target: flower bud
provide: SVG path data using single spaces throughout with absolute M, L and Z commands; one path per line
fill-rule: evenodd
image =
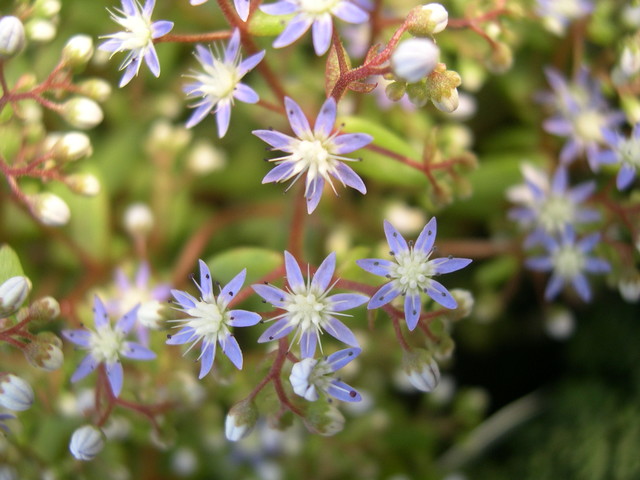
M 423 349 L 415 349 L 409 352 L 404 352 L 403 359 L 403 369 L 411 384 L 417 389 L 424 392 L 430 392 L 436 388 L 440 380 L 440 371 L 438 365 L 427 350 Z
M 222 168 L 226 165 L 226 160 L 224 152 L 214 147 L 207 142 L 198 142 L 191 150 L 187 159 L 187 165 L 190 171 L 196 174 L 204 175 Z
M 565 340 L 569 338 L 573 335 L 575 328 L 575 316 L 571 310 L 562 306 L 554 306 L 549 311 L 544 320 L 544 328 L 546 333 L 552 338 L 556 340 Z
M 92 78 L 76 84 L 80 93 L 98 102 L 105 102 L 110 97 L 112 90 L 111 85 L 105 80 L 97 78 Z
M 62 61 L 72 67 L 80 67 L 85 65 L 90 60 L 94 50 L 93 40 L 90 36 L 79 34 L 70 38 L 62 49 Z
M 510 69 L 513 63 L 513 53 L 511 48 L 507 44 L 500 42 L 496 42 L 493 47 L 489 59 L 485 62 L 489 71 L 495 74 L 500 74 L 504 73 Z
M 227 414 L 225 421 L 225 435 L 228 440 L 234 442 L 246 437 L 252 431 L 256 424 L 258 417 L 258 411 L 253 401 L 248 400 L 244 400 L 234 405 Z
M 63 133 L 54 144 L 52 150 L 55 159 L 64 162 L 69 162 L 90 156 L 93 152 L 91 142 L 88 136 L 82 132 L 74 132 Z
M 630 77 L 636 74 L 640 71 L 640 45 L 636 42 L 628 42 L 624 47 L 621 54 L 619 63 L 621 71 L 623 72 L 626 77 Z
M 43 340 L 39 334 L 38 340 L 30 342 L 23 350 L 25 356 L 30 364 L 35 367 L 47 371 L 53 371 L 59 369 L 62 365 L 64 361 L 64 358 L 62 350 L 59 345 L 53 342 L 41 341 Z M 57 342 L 60 342 L 59 337 Z
M 0 406 L 15 411 L 23 411 L 29 409 L 33 403 L 34 399 L 34 393 L 32 387 L 23 379 L 13 374 L 7 373 L 0 373 Z
M 446 113 L 450 113 L 458 108 L 459 100 L 457 88 L 461 83 L 460 75 L 454 71 L 447 70 L 445 64 L 439 64 L 433 72 L 426 78 L 426 89 L 435 107 Z
M 95 196 L 100 192 L 101 186 L 99 180 L 95 175 L 87 173 L 78 173 L 67 176 L 64 180 L 65 184 L 69 187 L 71 191 L 80 195 L 91 197 Z
M 398 77 L 409 83 L 414 83 L 419 81 L 431 73 L 438 63 L 440 51 L 438 47 L 431 40 L 422 38 L 412 38 L 403 41 L 398 45 L 392 54 L 391 59 L 391 65 L 393 73 Z
M 7 60 L 19 54 L 25 48 L 25 29 L 20 19 L 14 16 L 5 16 L 0 19 L 0 60 Z
M 26 276 L 16 276 L 8 279 L 0 285 L 0 318 L 4 318 L 16 312 L 21 306 L 28 295 L 32 287 L 31 282 Z
M 440 3 L 430 3 L 429 4 L 415 7 L 409 13 L 406 20 L 406 24 L 408 27 L 408 32 L 417 37 L 430 37 L 434 34 L 441 32 L 446 28 L 448 21 L 448 12 Z
M 407 85 L 406 90 L 407 95 L 411 103 L 418 107 L 426 105 L 430 98 L 426 90 L 424 82 L 420 82 Z
M 36 0 L 33 6 L 33 12 L 35 16 L 52 17 L 56 15 L 60 12 L 61 6 L 61 0 Z
M 457 308 L 445 312 L 445 317 L 451 321 L 457 321 L 470 315 L 474 305 L 474 299 L 473 295 L 469 290 L 463 289 L 451 289 L 450 292 L 457 303 Z
M 405 95 L 407 88 L 406 83 L 402 82 L 391 82 L 386 86 L 385 91 L 386 96 L 392 101 L 396 102 L 400 100 Z
M 640 273 L 637 271 L 632 271 L 623 276 L 619 281 L 618 286 L 619 291 L 621 296 L 626 302 L 630 303 L 634 303 L 640 301 Z
M 105 443 L 104 439 L 104 435 L 100 429 L 92 425 L 84 425 L 74 431 L 70 440 L 69 449 L 73 456 L 78 460 L 87 461 L 93 460 L 98 453 L 103 449 Z
M 46 43 L 54 39 L 57 32 L 55 24 L 51 21 L 39 18 L 34 18 L 25 24 L 25 31 L 28 38 L 35 42 Z
M 103 113 L 99 105 L 94 101 L 85 97 L 75 97 L 65 102 L 62 106 L 62 116 L 68 123 L 77 128 L 84 129 L 89 129 L 94 127 L 103 121 Z
M 313 433 L 325 436 L 332 436 L 344 429 L 345 419 L 341 412 L 333 405 L 321 402 L 316 402 L 309 408 L 304 419 L 305 426 Z
M 70 210 L 66 203 L 58 196 L 54 194 L 45 192 L 43 193 L 28 195 L 27 200 L 34 216 L 44 224 L 50 226 L 61 226 L 67 224 L 70 218 Z
M 129 206 L 125 212 L 124 217 L 124 226 L 128 233 L 133 236 L 144 235 L 148 234 L 153 227 L 154 221 L 153 215 L 150 209 L 147 205 L 141 203 L 137 203 Z
M 31 303 L 29 307 L 29 313 L 33 319 L 40 320 L 45 320 L 47 321 L 52 320 L 58 317 L 60 313 L 60 306 L 57 300 L 50 296 L 45 296 Z

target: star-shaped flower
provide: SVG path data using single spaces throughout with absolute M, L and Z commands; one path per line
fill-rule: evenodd
M 631 133 L 628 137 L 623 137 L 620 133 L 607 129 L 603 131 L 603 135 L 610 148 L 602 153 L 603 158 L 607 159 L 601 163 L 609 163 L 610 159 L 620 164 L 620 169 L 618 172 L 616 180 L 617 187 L 620 191 L 628 188 L 636 177 L 640 167 L 640 123 L 636 123 Z
M 261 5 L 260 9 L 270 15 L 281 15 L 296 14 L 290 21 L 282 32 L 273 43 L 273 48 L 280 48 L 290 45 L 298 39 L 311 27 L 314 50 L 317 55 L 323 55 L 329 48 L 333 30 L 332 14 L 346 22 L 354 24 L 364 23 L 369 19 L 369 15 L 362 6 L 349 0 L 281 0 L 271 4 Z
M 319 397 L 319 392 L 330 395 L 339 400 L 350 402 L 360 401 L 362 397 L 359 393 L 347 384 L 332 375 L 362 353 L 358 347 L 341 350 L 321 359 L 305 358 L 293 365 L 290 377 L 290 382 L 295 393 L 309 401 L 316 401 Z
M 186 123 L 187 128 L 191 128 L 201 121 L 215 108 L 218 136 L 223 137 L 228 129 L 232 106 L 235 99 L 248 103 L 256 103 L 259 99 L 258 94 L 250 87 L 239 81 L 264 58 L 265 51 L 259 52 L 243 60 L 239 53 L 240 43 L 240 30 L 235 29 L 223 53 L 214 45 L 215 55 L 211 49 L 197 44 L 195 56 L 203 69 L 202 72 L 195 71 L 187 76 L 196 80 L 184 86 L 184 91 L 188 97 L 197 99 L 191 107 L 196 109 Z
M 201 295 L 200 300 L 185 292 L 178 290 L 170 291 L 183 312 L 191 318 L 169 320 L 180 323 L 178 333 L 170 336 L 166 343 L 172 345 L 191 343 L 185 354 L 201 341 L 201 352 L 198 358 L 201 362 L 199 377 L 201 379 L 208 374 L 213 365 L 216 351 L 217 342 L 225 354 L 238 369 L 242 368 L 243 360 L 242 353 L 237 341 L 231 332 L 230 327 L 243 327 L 255 325 L 260 321 L 260 315 L 244 310 L 228 310 L 229 304 L 232 299 L 242 287 L 246 276 L 246 269 L 242 271 L 231 280 L 226 286 L 222 287 L 217 298 L 213 292 L 213 285 L 209 267 L 200 259 L 200 284 L 196 283 Z
M 457 302 L 446 288 L 432 277 L 439 275 L 456 271 L 467 266 L 473 260 L 464 258 L 455 258 L 447 257 L 430 259 L 434 251 L 433 247 L 436 235 L 436 220 L 434 216 L 422 230 L 415 244 L 407 242 L 397 230 L 388 222 L 384 221 L 384 231 L 393 257 L 393 261 L 382 259 L 363 259 L 355 261 L 359 266 L 370 273 L 388 278 L 390 281 L 381 287 L 372 297 L 368 305 L 368 309 L 375 309 L 385 305 L 400 295 L 405 296 L 404 305 L 405 319 L 409 330 L 414 330 L 418 323 L 422 308 L 421 293 L 425 293 L 432 299 L 446 308 L 453 309 L 457 308 Z
M 101 364 L 105 364 L 105 369 L 113 395 L 117 397 L 121 393 L 123 382 L 123 368 L 120 361 L 120 357 L 138 360 L 150 360 L 156 357 L 155 353 L 147 348 L 137 343 L 125 340 L 127 335 L 133 327 L 136 321 L 138 305 L 120 318 L 113 327 L 110 322 L 105 306 L 98 296 L 95 296 L 93 310 L 94 316 L 95 330 L 78 329 L 74 330 L 63 330 L 62 335 L 68 340 L 89 352 L 82 361 L 72 376 L 70 381 L 75 382 L 83 378 L 93 371 Z
M 285 106 L 291 127 L 297 138 L 272 130 L 258 130 L 251 132 L 270 145 L 273 150 L 280 150 L 288 154 L 268 161 L 279 164 L 264 177 L 261 183 L 283 182 L 293 178 L 292 185 L 306 172 L 305 195 L 308 213 L 312 213 L 319 203 L 326 180 L 337 195 L 331 177 L 365 195 L 366 188 L 361 178 L 343 162 L 358 160 L 342 156 L 367 145 L 373 141 L 373 137 L 365 133 L 343 134 L 333 130 L 336 118 L 336 102 L 332 97 L 325 101 L 316 119 L 313 131 L 299 105 L 290 98 L 285 97 Z
M 166 35 L 173 27 L 173 22 L 161 20 L 151 23 L 151 17 L 155 4 L 155 0 L 147 0 L 142 8 L 137 0 L 121 0 L 122 10 L 118 9 L 110 13 L 112 19 L 124 28 L 124 31 L 103 36 L 109 40 L 100 45 L 99 49 L 114 53 L 128 51 L 127 55 L 121 65 L 119 69 L 125 71 L 118 87 L 122 87 L 130 82 L 132 78 L 138 74 L 143 58 L 153 75 L 159 78 L 160 72 L 160 66 L 156 51 L 154 47 L 153 40 Z
M 257 340 L 261 343 L 281 338 L 295 330 L 294 340 L 299 337 L 301 356 L 305 358 L 314 356 L 319 337 L 323 330 L 347 345 L 358 347 L 358 342 L 350 329 L 335 316 L 351 316 L 340 312 L 362 305 L 368 300 L 368 296 L 357 294 L 329 294 L 336 282 L 331 283 L 335 267 L 336 255 L 332 252 L 319 266 L 312 279 L 309 275 L 306 282 L 297 261 L 289 252 L 284 251 L 286 275 L 289 286 L 286 291 L 268 284 L 251 286 L 263 299 L 285 312 L 273 318 L 275 322 Z

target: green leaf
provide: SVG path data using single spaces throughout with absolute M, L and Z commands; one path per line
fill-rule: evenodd
M 248 29 L 249 33 L 254 36 L 275 36 L 280 34 L 284 29 L 284 28 L 291 18 L 293 18 L 294 14 L 286 15 L 269 15 L 259 10 L 255 10 L 250 19 Z
M 364 148 L 356 152 L 362 157 L 363 161 L 354 167 L 357 173 L 387 185 L 425 187 L 428 182 L 423 173 L 386 155 Z M 366 133 L 374 137 L 373 144 L 409 158 L 415 161 L 419 161 L 419 155 L 409 144 L 396 135 L 377 123 L 360 117 L 341 117 L 338 122 L 344 124 L 343 131 L 347 133 Z
M 3 244 L 0 248 L 0 284 L 12 277 L 24 275 L 20 260 L 15 252 L 10 246 Z
M 211 271 L 213 278 L 223 283 L 228 282 L 243 269 L 247 268 L 247 277 L 245 285 L 258 281 L 267 274 L 280 266 L 283 261 L 282 253 L 263 248 L 253 247 L 239 247 L 227 250 L 208 259 L 207 264 Z

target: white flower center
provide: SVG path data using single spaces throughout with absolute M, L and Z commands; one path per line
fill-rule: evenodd
M 302 293 L 295 293 L 291 295 L 285 308 L 290 314 L 289 318 L 292 324 L 298 324 L 303 331 L 310 329 L 316 330 L 322 326 L 330 309 L 327 301 L 322 296 L 310 291 L 306 291 Z
M 221 309 L 217 303 L 209 303 L 200 301 L 192 308 L 186 310 L 186 313 L 192 317 L 185 324 L 194 329 L 195 334 L 198 338 L 202 337 L 206 338 L 209 342 L 215 342 L 221 336 L 226 336 L 229 331 L 226 325 L 228 313 Z
M 431 278 L 434 274 L 433 268 L 428 260 L 431 253 L 425 254 L 424 252 L 411 248 L 407 251 L 396 253 L 395 258 L 396 263 L 390 267 L 390 275 L 396 281 L 396 285 L 404 292 L 416 293 L 429 287 L 431 282 Z
M 330 13 L 335 6 L 343 0 L 299 0 L 299 6 L 301 11 L 306 13 L 312 16 L 319 16 L 325 13 Z
M 332 372 L 330 365 L 324 359 L 318 361 L 312 369 L 308 380 L 310 384 L 315 385 L 317 389 L 324 391 L 328 389 L 331 381 L 331 377 L 329 376 Z
M 574 124 L 576 132 L 581 138 L 587 141 L 600 141 L 603 139 L 601 131 L 601 128 L 605 126 L 605 120 L 599 112 L 595 110 L 588 110 L 581 113 L 574 119 Z
M 112 329 L 108 324 L 91 332 L 91 335 L 89 341 L 89 347 L 94 358 L 98 362 L 114 363 L 118 358 L 118 354 L 123 347 L 124 333 L 117 329 Z
M 555 272 L 562 277 L 566 279 L 571 279 L 583 271 L 585 263 L 585 257 L 583 252 L 573 246 L 563 246 L 552 254 L 552 261 L 554 265 Z
M 327 149 L 322 141 L 314 138 L 313 140 L 300 140 L 293 148 L 293 154 L 301 164 L 300 171 L 308 169 L 308 176 L 312 179 L 319 175 L 326 178 L 329 171 L 333 170 L 334 166 L 334 160 L 332 155 Z
M 640 168 L 640 139 L 633 138 L 629 138 L 621 141 L 618 147 L 618 152 L 621 158 L 622 163 L 625 163 L 632 167 Z
M 121 50 L 134 50 L 141 49 L 149 44 L 152 40 L 152 31 L 150 21 L 141 15 L 125 16 L 116 19 L 116 21 L 126 30 L 113 35 L 113 38 L 116 38 L 122 42 Z
M 567 198 L 562 196 L 552 195 L 541 205 L 539 217 L 540 225 L 549 233 L 556 233 L 561 231 L 567 223 L 571 223 L 575 215 L 575 211 L 574 204 Z
M 234 64 L 227 64 L 216 59 L 214 59 L 213 65 L 208 64 L 204 64 L 205 75 L 197 75 L 197 79 L 201 84 L 199 91 L 204 95 L 212 97 L 215 99 L 223 99 L 232 97 L 233 92 L 240 78 L 237 72 L 237 66 Z

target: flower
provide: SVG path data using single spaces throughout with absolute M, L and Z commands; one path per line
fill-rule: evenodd
M 155 0 L 146 0 L 143 8 L 137 0 L 121 0 L 122 10 L 118 9 L 110 13 L 112 19 L 125 29 L 124 31 L 103 36 L 109 40 L 100 45 L 99 49 L 114 53 L 129 51 L 121 65 L 119 70 L 125 70 L 118 87 L 122 87 L 128 84 L 134 76 L 137 76 L 143 59 L 155 77 L 160 77 L 160 66 L 153 40 L 161 37 L 168 33 L 173 27 L 173 22 L 161 20 L 151 23 L 151 17 L 155 4 Z
M 394 51 L 391 57 L 391 63 L 393 74 L 409 83 L 416 83 L 431 73 L 435 68 L 439 60 L 440 50 L 431 39 L 417 38 L 411 38 L 401 42 Z
M 228 310 L 229 303 L 236 294 L 242 288 L 246 275 L 246 269 L 243 270 L 222 288 L 216 299 L 213 293 L 213 286 L 209 268 L 203 261 L 199 259 L 200 273 L 200 284 L 196 283 L 201 295 L 200 301 L 184 291 L 170 290 L 173 296 L 183 311 L 192 318 L 170 320 L 181 323 L 178 333 L 170 336 L 166 343 L 172 345 L 192 343 L 185 353 L 201 341 L 201 352 L 198 358 L 201 362 L 199 378 L 202 379 L 211 370 L 216 352 L 216 342 L 218 342 L 224 353 L 238 369 L 242 369 L 243 357 L 237 341 L 230 331 L 230 327 L 241 327 L 252 326 L 260 322 L 260 315 L 244 310 Z
M 536 13 L 543 19 L 543 23 L 546 28 L 553 33 L 560 36 L 564 35 L 567 25 L 573 20 L 589 15 L 593 9 L 593 3 L 589 0 L 537 0 L 537 4 Z
M 246 22 L 250 12 L 250 0 L 233 0 L 236 11 L 238 15 L 242 20 L 244 22 Z M 205 3 L 209 0 L 190 0 L 190 5 L 200 5 Z
M 619 133 L 612 130 L 606 129 L 603 132 L 603 137 L 611 149 L 601 153 L 601 161 L 605 158 L 604 162 L 609 163 L 608 158 L 612 159 L 621 165 L 616 178 L 617 189 L 622 190 L 628 188 L 636 177 L 638 169 L 640 169 L 640 123 L 636 123 L 632 130 L 631 135 L 627 138 L 622 137 Z
M 593 273 L 606 273 L 610 271 L 610 264 L 605 260 L 587 255 L 596 245 L 600 239 L 600 233 L 591 234 L 579 240 L 576 239 L 575 231 L 568 225 L 558 239 L 552 236 L 545 237 L 544 242 L 547 254 L 530 258 L 525 261 L 526 266 L 533 270 L 542 271 L 552 271 L 551 277 L 545 291 L 545 299 L 549 301 L 556 297 L 566 284 L 571 284 L 576 292 L 583 301 L 589 302 L 591 298 L 591 291 L 584 272 Z
M 0 318 L 5 318 L 18 311 L 31 291 L 32 285 L 30 279 L 24 276 L 15 276 L 7 279 L 0 286 Z
M 301 270 L 293 255 L 284 251 L 286 275 L 289 286 L 286 291 L 271 285 L 252 285 L 252 287 L 263 299 L 285 312 L 274 317 L 275 322 L 259 337 L 258 342 L 262 343 L 283 337 L 295 330 L 294 339 L 299 337 L 301 356 L 305 358 L 314 356 L 319 337 L 323 330 L 347 345 L 357 347 L 358 343 L 354 335 L 348 327 L 334 316 L 351 316 L 340 312 L 362 305 L 368 300 L 368 296 L 357 294 L 329 294 L 336 282 L 330 285 L 335 268 L 336 255 L 333 251 L 320 265 L 312 278 L 308 275 L 307 281 L 304 280 Z
M 384 231 L 393 257 L 393 261 L 382 259 L 363 259 L 355 261 L 359 266 L 370 273 L 388 278 L 390 281 L 381 287 L 373 296 L 368 304 L 368 309 L 374 309 L 385 305 L 400 295 L 405 296 L 404 305 L 405 319 L 409 330 L 414 330 L 418 323 L 422 307 L 421 298 L 421 291 L 425 293 L 436 302 L 446 308 L 453 309 L 457 308 L 457 302 L 446 288 L 432 277 L 462 269 L 471 263 L 472 259 L 446 257 L 430 260 L 436 235 L 436 218 L 432 217 L 420 233 L 415 244 L 406 242 L 402 236 L 388 221 L 384 220 Z
M 315 53 L 320 56 L 327 52 L 330 46 L 333 29 L 331 14 L 346 22 L 356 24 L 364 23 L 369 19 L 369 15 L 361 4 L 347 0 L 280 0 L 276 2 L 260 6 L 261 10 L 270 15 L 279 15 L 296 14 L 289 22 L 282 33 L 276 38 L 273 44 L 274 49 L 290 45 L 302 36 L 312 26 L 312 37 Z
M 29 383 L 16 375 L 10 373 L 2 372 L 0 375 L 0 406 L 10 410 L 19 411 L 28 410 L 32 405 L 34 401 L 34 392 Z
M 98 453 L 104 448 L 105 440 L 105 435 L 100 429 L 92 425 L 85 425 L 73 431 L 69 446 L 69 450 L 76 459 L 84 461 L 88 461 L 93 460 Z
M 373 141 L 373 137 L 365 133 L 341 134 L 337 131 L 332 133 L 336 117 L 336 102 L 332 97 L 325 101 L 316 119 L 313 132 L 299 104 L 285 96 L 285 104 L 290 125 L 297 139 L 273 130 L 256 130 L 251 132 L 270 145 L 273 150 L 280 150 L 288 154 L 268 161 L 280 163 L 263 178 L 262 183 L 283 182 L 293 178 L 292 185 L 306 172 L 305 197 L 307 201 L 307 210 L 309 214 L 314 211 L 320 201 L 325 181 L 336 191 L 330 176 L 337 178 L 343 185 L 350 186 L 365 195 L 366 188 L 361 178 L 343 162 L 357 160 L 342 156 L 367 145 Z
M 240 30 L 235 29 L 226 48 L 223 53 L 216 49 L 216 55 L 211 49 L 197 44 L 195 55 L 204 71 L 200 72 L 195 71 L 188 76 L 196 81 L 186 84 L 183 90 L 188 97 L 194 97 L 198 99 L 192 106 L 195 110 L 187 122 L 185 127 L 190 128 L 201 122 L 208 113 L 215 107 L 218 133 L 218 137 L 222 137 L 227 133 L 234 98 L 246 103 L 256 103 L 259 99 L 258 94 L 250 87 L 239 81 L 261 61 L 265 54 L 264 50 L 242 60 L 239 53 L 240 41 Z
M 341 350 L 321 359 L 305 358 L 293 365 L 290 377 L 291 384 L 295 393 L 309 401 L 316 401 L 319 397 L 319 392 L 330 395 L 339 400 L 350 402 L 360 401 L 362 398 L 360 394 L 347 384 L 332 376 L 332 374 L 350 362 L 362 352 L 358 347 Z
M 558 235 L 569 225 L 574 226 L 599 220 L 600 216 L 598 211 L 581 205 L 593 192 L 596 186 L 594 181 L 584 182 L 572 188 L 568 187 L 568 175 L 566 167 L 559 166 L 550 180 L 542 170 L 534 166 L 526 164 L 520 168 L 526 183 L 512 188 L 506 193 L 510 200 L 521 205 L 509 210 L 509 217 L 519 223 L 526 228 L 532 229 L 525 242 L 527 248 L 540 242 L 545 235 Z
M 62 335 L 68 340 L 89 352 L 82 361 L 71 377 L 71 381 L 75 382 L 83 378 L 97 368 L 99 364 L 104 364 L 109 383 L 114 396 L 118 397 L 122 389 L 123 379 L 123 368 L 119 358 L 122 357 L 137 360 L 150 360 L 156 357 L 155 353 L 140 344 L 126 340 L 126 336 L 134 326 L 137 315 L 138 305 L 124 315 L 116 322 L 115 329 L 110 323 L 106 308 L 100 298 L 96 295 L 94 299 L 93 311 L 94 315 L 95 330 L 63 330 Z
M 11 414 L 5 413 L 0 413 L 0 429 L 4 430 L 7 433 L 11 432 L 10 431 L 9 427 L 5 424 L 5 421 L 8 420 L 16 419 L 16 416 Z

